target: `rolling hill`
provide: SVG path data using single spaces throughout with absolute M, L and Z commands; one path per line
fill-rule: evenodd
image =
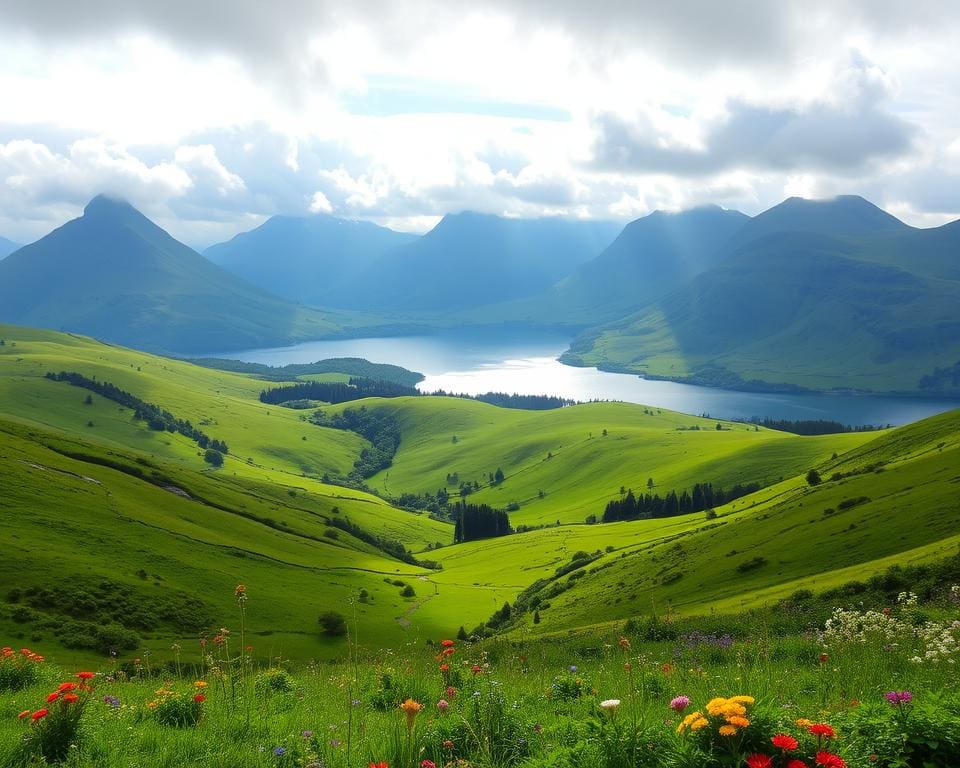
M 322 408 L 331 413 L 350 407 L 387 412 L 398 422 L 402 438 L 392 466 L 370 479 L 371 485 L 395 493 L 458 487 L 446 474 L 482 481 L 499 466 L 506 476 L 499 485 L 483 484 L 469 499 L 501 506 L 516 500 L 513 525 L 551 525 L 521 534 L 451 546 L 452 525 L 396 507 L 369 493 L 322 482 L 323 473 L 344 474 L 369 443 L 355 433 L 307 424 L 302 411 L 261 404 L 256 395 L 268 383 L 251 374 L 208 369 L 63 333 L 2 325 L 0 340 L 0 536 L 8 547 L 0 561 L 0 632 L 67 653 L 104 652 L 107 645 L 164 656 L 175 641 L 189 648 L 199 634 L 239 622 L 233 586 L 247 584 L 246 632 L 258 655 L 306 658 L 339 655 L 345 641 L 321 636 L 316 617 L 328 609 L 346 613 L 363 646 L 398 647 L 475 626 L 540 580 L 556 593 L 541 602 L 542 624 L 531 630 L 530 615 L 517 614 L 521 631 L 562 631 L 648 612 L 651 597 L 681 612 L 733 609 L 778 598 L 808 584 L 827 586 L 881 570 L 890 563 L 936 559 L 956 547 L 960 517 L 955 492 L 960 411 L 895 430 L 808 438 L 702 418 L 619 403 L 597 403 L 539 412 L 511 410 L 453 398 L 372 399 Z M 620 484 L 642 488 L 651 476 L 657 493 L 703 481 L 728 484 L 760 479 L 768 487 L 716 510 L 715 520 L 701 513 L 663 519 L 592 525 L 577 524 L 619 493 Z M 113 400 L 44 376 L 63 369 L 110 382 L 193 423 L 230 446 L 222 468 L 211 468 L 192 438 L 153 429 Z M 383 542 L 390 540 L 443 567 L 438 571 L 400 561 Z M 554 573 L 582 551 L 595 559 L 572 580 Z M 817 466 L 825 482 L 812 488 L 802 478 L 810 466 Z M 765 561 L 740 573 L 736 567 L 757 558 Z
M 204 255 L 216 264 L 253 284 L 284 298 L 319 306 L 350 307 L 362 303 L 363 283 L 358 277 L 388 251 L 416 240 L 418 236 L 394 231 L 368 222 L 347 220 L 320 214 L 308 217 L 274 216 L 252 231 L 239 234 L 229 241 L 212 246 L 204 251 Z
M 125 202 L 98 195 L 85 207 L 83 215 L 0 261 L 0 321 L 73 331 L 141 348 L 185 353 L 284 344 L 338 333 L 342 328 L 331 315 L 298 306 L 274 296 L 224 271 L 166 233 Z
M 960 230 L 953 224 L 930 230 L 912 230 L 858 197 L 826 202 L 790 200 L 750 221 L 736 235 L 727 258 L 666 297 L 622 319 L 585 332 L 572 344 L 563 361 L 717 386 L 765 389 L 775 388 L 848 389 L 956 395 L 960 390 L 946 376 L 940 386 L 920 388 L 922 377 L 960 361 L 960 281 L 956 280 L 960 254 Z
M 357 306 L 409 312 L 432 311 L 445 312 L 486 305 L 538 294 L 602 251 L 615 237 L 620 228 L 615 222 L 579 221 L 550 218 L 528 220 L 465 212 L 445 216 L 435 228 L 422 237 L 387 254 L 361 276 L 364 289 Z M 500 317 L 487 317 L 487 322 L 498 322 Z

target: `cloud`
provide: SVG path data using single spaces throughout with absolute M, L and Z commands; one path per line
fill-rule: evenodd
M 332 206 L 329 200 L 323 192 L 318 190 L 312 196 L 309 210 L 313 213 L 322 213 L 329 214 L 333 212 Z

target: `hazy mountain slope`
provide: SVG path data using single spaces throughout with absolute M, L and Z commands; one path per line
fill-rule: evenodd
M 318 305 L 351 306 L 357 304 L 357 294 L 363 294 L 363 286 L 356 277 L 387 251 L 417 239 L 418 235 L 396 232 L 369 222 L 344 220 L 326 214 L 307 217 L 274 216 L 255 229 L 238 235 L 227 242 L 212 246 L 203 253 L 210 260 L 253 284 L 289 299 Z
M 184 352 L 261 346 L 317 337 L 337 331 L 339 327 L 324 314 L 299 307 L 259 289 L 219 268 L 178 241 L 126 203 L 99 196 L 88 203 L 83 215 L 0 261 L 0 321 L 75 331 L 138 347 Z
M 568 220 L 555 218 L 523 220 L 467 212 L 444 217 L 436 227 L 421 238 L 386 255 L 361 276 L 367 306 L 397 310 L 453 310 L 484 305 L 533 295 L 541 292 L 599 253 L 614 239 L 621 226 L 613 222 Z
M 590 364 L 720 386 L 752 387 L 748 380 L 813 388 L 853 388 L 878 391 L 918 391 L 920 378 L 937 367 L 950 366 L 960 359 L 960 282 L 949 278 L 958 262 L 954 224 L 935 230 L 911 230 L 859 198 L 840 198 L 810 207 L 792 199 L 774 209 L 783 231 L 761 235 L 734 249 L 722 263 L 661 300 L 628 317 L 587 332 L 574 342 L 564 359 L 572 364 Z M 740 241 L 746 229 L 766 230 L 773 219 L 762 213 L 733 237 Z M 799 229 L 807 223 L 814 229 L 838 231 L 834 236 Z M 849 233 L 864 221 L 869 232 Z M 783 213 L 798 209 L 802 215 L 789 219 Z M 821 218 L 807 216 L 813 210 L 823 213 Z
M 0 260 L 1 260 L 21 247 L 20 245 L 0 236 Z
M 615 240 L 600 255 L 583 265 L 573 274 L 556 285 L 546 299 L 570 317 L 588 317 L 595 321 L 613 317 L 656 300 L 717 263 L 721 253 L 720 246 L 749 221 L 747 215 L 713 206 L 708 206 L 678 213 L 658 211 L 629 223 Z

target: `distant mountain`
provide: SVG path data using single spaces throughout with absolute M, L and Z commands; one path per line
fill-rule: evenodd
M 750 221 L 732 237 L 722 262 L 667 296 L 618 321 L 587 331 L 572 346 L 564 360 L 711 385 L 756 388 L 784 385 L 815 389 L 846 388 L 879 391 L 921 392 L 921 377 L 960 361 L 960 222 L 931 230 L 913 229 L 859 198 L 845 197 L 816 203 L 791 199 Z M 960 389 L 945 385 L 944 392 L 960 393 Z
M 731 252 L 751 241 L 772 233 L 798 232 L 827 235 L 847 235 L 860 236 L 903 232 L 911 229 L 908 225 L 861 197 L 853 195 L 845 195 L 826 200 L 814 200 L 792 197 L 754 217 L 724 244 L 725 251 Z
M 339 306 L 352 306 L 356 304 L 355 293 L 363 288 L 358 284 L 358 276 L 387 251 L 418 239 L 417 235 L 396 232 L 369 222 L 345 220 L 323 214 L 306 217 L 274 216 L 255 229 L 238 235 L 229 241 L 207 248 L 204 255 L 215 263 L 258 286 L 285 298 L 318 305 Z
M 0 261 L 4 258 L 21 247 L 20 245 L 0 236 Z
M 435 228 L 422 237 L 385 255 L 361 277 L 366 306 L 407 311 L 443 311 L 485 305 L 538 294 L 602 251 L 615 237 L 621 226 L 613 222 L 568 220 L 559 218 L 515 219 L 471 212 L 446 215 Z
M 749 216 L 712 205 L 677 213 L 658 211 L 629 223 L 615 240 L 600 255 L 578 268 L 576 272 L 552 288 L 548 298 L 558 312 L 572 318 L 587 317 L 595 321 L 623 315 L 663 296 L 717 263 L 724 256 L 721 246 L 750 221 Z
M 318 337 L 339 330 L 337 325 L 319 312 L 301 308 L 257 288 L 219 268 L 165 232 L 127 203 L 99 195 L 87 205 L 81 218 L 70 221 L 33 244 L 21 248 L 0 262 L 0 321 L 73 331 L 145 349 L 182 352 L 194 352 L 271 345 Z

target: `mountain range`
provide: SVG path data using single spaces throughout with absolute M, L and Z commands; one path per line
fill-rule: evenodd
M 129 204 L 100 195 L 86 206 L 82 216 L 69 222 L 34 243 L 17 250 L 0 263 L 0 321 L 72 331 L 152 350 L 196 352 L 280 344 L 340 332 L 340 327 L 328 315 L 279 298 L 223 270 L 165 232 Z
M 914 229 L 859 196 L 820 201 L 791 198 L 753 218 L 711 205 L 678 213 L 656 212 L 631 222 L 618 233 L 616 224 L 547 218 L 524 220 L 467 212 L 446 216 L 423 237 L 329 216 L 278 217 L 207 251 L 209 260 L 167 234 L 128 204 L 98 195 L 80 217 L 0 261 L 0 321 L 70 330 L 146 349 L 190 353 L 287 344 L 310 339 L 430 330 L 435 327 L 518 325 L 562 327 L 577 335 L 563 362 L 709 385 L 763 390 L 835 389 L 956 395 L 960 387 L 960 221 L 930 229 Z

